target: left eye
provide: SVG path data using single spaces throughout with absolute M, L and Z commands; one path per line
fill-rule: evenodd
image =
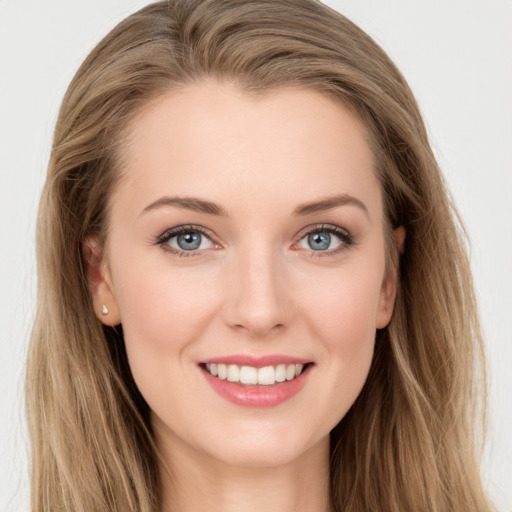
M 198 231 L 190 230 L 185 230 L 171 235 L 165 242 L 166 244 L 174 249 L 184 251 L 193 251 L 207 249 L 213 247 L 213 242 L 204 234 Z
M 323 229 L 311 232 L 300 239 L 299 246 L 302 248 L 315 251 L 328 251 L 337 249 L 343 242 L 341 235 L 339 235 L 331 231 Z

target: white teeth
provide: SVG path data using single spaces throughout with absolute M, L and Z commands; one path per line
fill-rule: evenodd
M 266 366 L 268 367 L 259 368 L 258 371 L 258 384 L 263 385 L 273 385 L 275 382 L 275 371 L 273 367 L 271 366 Z
M 228 365 L 224 364 L 207 363 L 205 366 L 207 371 L 212 375 L 222 380 L 226 379 L 231 382 L 239 382 L 246 385 L 275 385 L 273 384 L 292 380 L 300 375 L 304 369 L 304 365 L 300 364 L 280 364 L 275 366 L 269 366 L 258 368 L 247 366 L 240 366 L 233 364 Z
M 256 368 L 247 366 L 242 366 L 240 369 L 240 382 L 244 384 L 257 384 L 258 382 L 258 372 Z
M 286 379 L 286 366 L 285 364 L 281 364 L 276 367 L 275 374 L 275 378 L 276 382 L 284 382 Z
M 222 380 L 226 379 L 227 375 L 227 366 L 224 364 L 218 364 L 218 378 Z
M 230 364 L 232 365 L 228 365 L 227 370 L 227 380 L 231 382 L 239 382 L 240 378 L 240 367 L 237 365 Z

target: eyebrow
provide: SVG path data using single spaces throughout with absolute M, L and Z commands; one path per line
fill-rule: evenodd
M 172 206 L 202 213 L 220 216 L 227 216 L 227 212 L 220 206 L 215 203 L 205 200 L 193 197 L 177 197 L 163 196 L 144 208 L 143 213 L 166 206 Z M 326 211 L 340 206 L 351 205 L 358 207 L 368 216 L 368 210 L 366 206 L 363 202 L 356 198 L 347 194 L 342 194 L 329 197 L 316 201 L 301 204 L 296 207 L 293 212 L 294 215 L 303 216 Z
M 293 213 L 296 215 L 303 216 L 326 211 L 340 206 L 351 205 L 358 207 L 369 217 L 368 209 L 362 201 L 348 194 L 342 194 L 324 198 L 321 200 L 302 204 L 296 207 Z
M 212 202 L 197 198 L 191 197 L 173 197 L 165 196 L 155 201 L 143 209 L 143 213 L 165 206 L 173 206 L 198 212 L 212 215 L 225 216 L 227 215 L 226 211 L 218 205 Z

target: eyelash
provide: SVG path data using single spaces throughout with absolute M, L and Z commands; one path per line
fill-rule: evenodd
M 177 236 L 187 233 L 199 233 L 215 244 L 214 239 L 209 231 L 200 226 L 194 225 L 182 225 L 168 230 L 157 238 L 156 244 L 161 246 L 163 250 L 179 257 L 188 257 L 199 256 L 201 251 L 197 250 L 189 251 L 175 249 L 168 244 L 169 240 Z
M 347 250 L 356 243 L 356 237 L 345 229 L 329 224 L 322 224 L 320 225 L 310 226 L 301 231 L 298 236 L 299 240 L 293 245 L 296 245 L 306 237 L 316 233 L 327 233 L 335 235 L 340 241 L 339 246 L 334 249 L 322 251 L 316 251 L 311 248 L 311 257 L 326 257 L 336 255 Z M 215 244 L 219 245 L 212 236 L 211 232 L 200 226 L 196 225 L 182 225 L 170 229 L 166 231 L 157 238 L 155 245 L 160 245 L 163 250 L 179 257 L 187 257 L 200 256 L 202 251 L 197 249 L 188 251 L 175 249 L 168 244 L 169 240 L 177 236 L 187 233 L 199 233 Z
M 315 251 L 311 248 L 311 257 L 326 257 L 338 255 L 354 246 L 356 242 L 356 237 L 344 228 L 329 224 L 322 224 L 307 227 L 298 234 L 299 239 L 298 243 L 308 236 L 317 233 L 327 233 L 335 235 L 340 241 L 339 246 L 333 249 L 322 251 Z

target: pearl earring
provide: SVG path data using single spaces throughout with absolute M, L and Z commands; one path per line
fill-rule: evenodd
M 106 305 L 102 305 L 102 309 L 101 313 L 103 317 L 104 316 L 108 315 L 109 311 Z

